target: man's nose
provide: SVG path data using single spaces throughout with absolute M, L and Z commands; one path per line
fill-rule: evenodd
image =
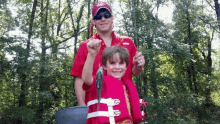
M 105 20 L 106 19 L 103 15 L 101 19 L 101 20 Z

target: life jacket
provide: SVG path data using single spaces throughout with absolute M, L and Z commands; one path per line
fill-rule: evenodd
M 98 108 L 98 101 L 97 99 L 93 99 L 87 102 L 88 110 L 87 123 L 90 124 L 114 124 L 121 121 L 128 119 L 132 120 L 134 124 L 138 124 L 141 122 L 142 118 L 142 113 L 140 107 L 139 98 L 137 90 L 135 84 L 129 79 L 122 79 L 122 81 L 119 80 L 109 75 L 105 76 L 104 75 L 103 82 L 101 98 Z M 127 90 L 128 90 L 129 99 L 131 110 L 131 116 L 129 113 L 127 106 L 123 85 L 125 85 Z M 94 94 L 92 95 L 97 96 L 97 92 L 93 92 Z

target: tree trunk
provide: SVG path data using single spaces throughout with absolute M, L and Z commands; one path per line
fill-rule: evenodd
M 208 39 L 208 48 L 207 63 L 207 75 L 208 73 L 207 85 L 205 91 L 206 104 L 205 104 L 207 108 L 209 108 L 211 104 L 211 91 L 209 83 L 211 80 L 212 72 L 212 68 L 211 70 L 212 66 L 211 51 L 211 49 L 212 39 Z M 214 32 L 211 34 L 214 35 Z
M 90 8 L 91 0 L 88 0 L 88 13 L 87 17 L 88 21 L 87 28 L 87 39 L 89 39 L 90 35 L 90 24 L 91 26 L 90 19 L 90 14 L 91 14 L 90 10 L 91 12 Z
M 48 9 L 49 4 L 49 0 L 47 0 L 46 7 L 46 13 L 42 11 L 44 11 L 44 6 L 43 8 L 44 3 L 43 2 L 45 1 L 41 0 L 41 23 L 43 24 L 41 28 L 41 51 L 42 51 L 40 60 L 41 64 L 40 71 L 39 88 L 39 93 L 45 92 L 45 91 L 49 90 L 50 84 L 46 81 L 45 76 L 46 67 L 45 69 L 46 59 L 46 49 L 47 51 L 46 45 L 45 38 L 46 40 L 47 25 Z M 42 123 L 43 118 L 42 117 L 43 112 L 45 107 L 43 106 L 48 106 L 45 101 L 44 98 L 40 98 L 38 111 L 39 123 Z M 44 96 L 40 95 L 38 96 L 42 97 Z
M 74 48 L 76 48 L 77 41 L 79 32 L 80 32 L 80 23 L 82 16 L 85 5 L 86 4 L 82 4 L 80 8 L 80 11 L 76 21 L 77 23 L 77 27 L 75 33 L 75 39 Z M 75 55 L 76 53 L 76 49 L 73 50 L 75 50 L 74 53 Z
M 194 65 L 192 60 L 189 60 L 188 71 L 187 70 L 188 74 L 188 79 L 189 87 L 191 91 L 194 91 L 193 84 L 193 78 L 195 77 L 193 77 L 195 70 L 192 69 L 194 69 Z M 187 8 L 186 12 L 187 16 L 188 28 L 188 33 L 187 40 L 188 42 L 187 43 L 189 44 L 190 50 L 190 52 L 193 56 L 192 46 L 191 31 L 191 25 L 190 27 L 191 24 L 189 12 L 189 7 L 187 2 Z
M 217 21 L 218 25 L 219 31 L 220 29 L 220 10 L 218 0 L 214 0 L 215 5 L 215 9 L 217 18 L 218 23 Z
M 24 61 L 25 65 L 20 76 L 21 78 L 21 92 L 19 98 L 19 107 L 26 106 L 27 102 L 26 104 L 26 92 L 28 88 L 27 85 L 27 74 L 29 74 L 25 71 L 28 70 L 29 66 L 28 68 L 28 61 L 30 50 L 30 41 L 32 34 L 33 23 L 35 15 L 37 4 L 37 0 L 34 0 L 32 9 L 31 18 L 30 16 L 29 30 L 27 43 L 26 50 L 26 54 L 24 59 L 25 59 Z M 17 122 L 17 124 L 22 124 L 22 120 L 20 119 L 18 119 Z
M 133 26 L 134 32 L 133 30 L 134 36 L 134 41 L 137 48 L 138 48 L 139 44 L 138 40 L 137 39 L 137 33 L 136 20 L 136 11 L 135 13 L 136 9 L 136 4 L 135 0 L 132 0 L 132 15 L 133 19 L 132 17 L 133 24 L 132 22 Z
M 73 16 L 71 11 L 70 14 L 73 27 L 74 33 L 73 37 L 74 36 L 75 37 L 74 48 L 74 53 L 76 56 L 77 49 L 76 44 L 77 46 L 78 35 L 80 31 L 80 23 L 82 16 L 83 10 L 85 6 L 85 4 L 82 4 L 80 8 L 80 11 L 76 20 L 77 25 L 75 28 Z M 70 1 L 68 0 L 68 6 L 70 10 L 72 10 L 70 5 Z

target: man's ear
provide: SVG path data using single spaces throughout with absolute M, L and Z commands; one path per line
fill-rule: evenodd
M 95 25 L 95 21 L 93 19 L 92 21 L 93 25 Z

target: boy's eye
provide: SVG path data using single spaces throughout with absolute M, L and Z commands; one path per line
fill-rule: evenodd
M 115 62 L 113 61 L 111 61 L 110 64 L 115 64 Z
M 120 64 L 124 64 L 124 61 L 120 61 Z

